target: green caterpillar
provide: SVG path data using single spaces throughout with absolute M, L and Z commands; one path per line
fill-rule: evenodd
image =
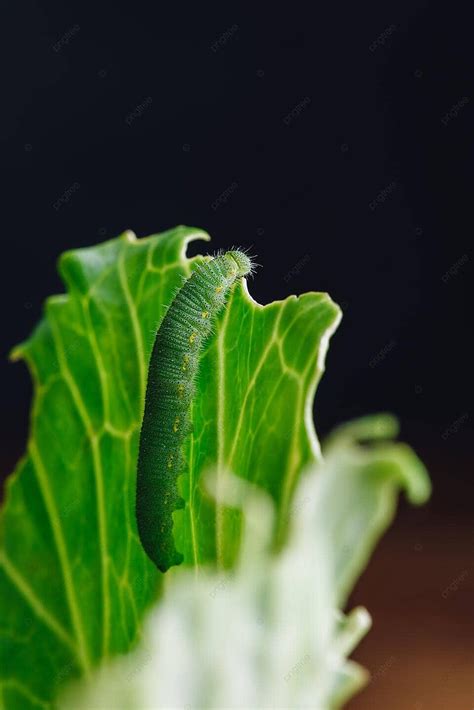
M 240 250 L 231 250 L 210 260 L 198 267 L 186 281 L 171 304 L 157 332 L 149 364 L 144 413 L 141 430 L 137 474 L 136 511 L 139 535 L 145 551 L 158 568 L 164 572 L 171 566 L 182 563 L 183 557 L 174 546 L 172 512 L 185 506 L 177 487 L 177 478 L 183 471 L 185 463 L 181 451 L 184 439 L 191 431 L 189 411 L 195 390 L 194 384 L 199 364 L 199 357 L 216 316 L 223 307 L 230 289 L 237 279 L 252 272 L 252 260 Z

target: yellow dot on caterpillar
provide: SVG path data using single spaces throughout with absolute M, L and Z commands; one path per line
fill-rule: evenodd
M 167 466 L 168 469 L 171 469 L 173 466 L 173 458 L 175 458 L 171 455 L 168 459 Z
M 190 345 L 191 344 L 193 344 L 197 336 L 197 333 L 193 332 L 189 338 Z
M 185 389 L 183 384 L 178 384 L 177 389 L 178 397 L 181 398 L 183 397 L 184 393 L 184 389 Z
M 223 287 L 222 286 L 218 286 L 215 290 L 216 293 L 220 293 L 223 289 Z
M 180 423 L 180 418 L 178 417 L 176 417 L 174 422 L 173 425 L 173 431 L 174 433 L 178 432 Z
M 208 318 L 209 314 L 209 312 L 207 311 L 203 311 L 202 314 L 201 313 L 203 319 L 204 319 Z
M 234 277 L 236 274 L 237 273 L 236 270 L 230 270 L 229 272 L 228 270 L 227 277 L 229 278 Z
M 183 357 L 182 370 L 185 371 L 188 369 L 189 361 L 189 357 L 190 356 L 186 355 Z

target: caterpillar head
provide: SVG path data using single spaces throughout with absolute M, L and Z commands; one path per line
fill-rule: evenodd
M 237 278 L 242 277 L 252 272 L 252 263 L 250 258 L 246 254 L 239 250 L 233 250 L 226 252 L 225 257 L 231 261 L 233 267 L 237 266 Z

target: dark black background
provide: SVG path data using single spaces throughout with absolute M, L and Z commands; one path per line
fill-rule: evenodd
M 249 288 L 261 303 L 310 290 L 327 290 L 344 309 L 344 319 L 332 341 L 316 405 L 316 428 L 323 434 L 337 423 L 363 413 L 389 409 L 401 418 L 403 435 L 426 460 L 435 484 L 432 502 L 421 511 L 404 511 L 377 553 L 354 596 L 374 611 L 375 628 L 359 652 L 373 673 L 393 656 L 398 660 L 356 707 L 466 708 L 469 676 L 463 644 L 473 644 L 466 619 L 472 618 L 472 589 L 467 585 L 446 603 L 439 593 L 466 568 L 472 571 L 472 369 L 473 365 L 472 306 L 474 135 L 474 48 L 469 4 L 413 1 L 315 4 L 304 13 L 295 5 L 223 9 L 200 4 L 126 3 L 7 2 L 2 12 L 2 109 L 0 115 L 2 158 L 2 301 L 5 311 L 1 382 L 3 421 L 2 473 L 7 475 L 25 446 L 31 388 L 25 366 L 6 363 L 7 351 L 31 332 L 47 295 L 63 290 L 54 263 L 63 250 L 97 243 L 128 228 L 141 237 L 182 223 L 208 229 L 215 249 L 235 244 L 251 247 L 262 267 Z M 230 199 L 215 210 L 215 200 L 235 183 Z M 70 200 L 55 210 L 56 201 L 77 182 Z M 443 697 L 434 677 L 448 673 L 450 681 L 442 680 Z M 132 121 L 129 114 L 145 103 L 143 113 Z
M 250 245 L 263 266 L 250 288 L 261 303 L 308 290 L 327 290 L 346 313 L 332 344 L 315 411 L 319 432 L 357 414 L 384 409 L 399 414 L 410 443 L 457 451 L 472 429 L 470 386 L 473 355 L 468 284 L 472 281 L 474 137 L 474 53 L 467 5 L 408 2 L 323 5 L 304 15 L 296 7 L 248 12 L 239 7 L 224 13 L 200 5 L 161 7 L 156 3 L 78 4 L 10 1 L 2 34 L 4 107 L 0 115 L 5 186 L 2 192 L 3 272 L 1 282 L 6 310 L 5 351 L 28 335 L 40 316 L 45 296 L 62 290 L 54 263 L 64 249 L 96 243 L 131 228 L 141 237 L 183 223 L 208 229 L 215 248 L 235 244 Z M 23 365 L 9 366 L 2 359 L 2 376 L 6 469 L 12 465 L 24 444 L 30 387 Z M 233 183 L 238 183 L 228 201 L 215 209 L 213 202 Z M 55 209 L 54 204 L 75 183 L 80 184 L 68 202 Z M 460 433 L 442 439 L 442 433 L 462 416 Z M 462 265 L 445 283 L 441 277 L 461 259 Z M 142 115 L 127 123 L 127 116 L 146 101 Z M 375 367 L 370 364 L 387 345 L 391 350 Z M 461 102 L 457 115 L 443 122 L 444 115 Z M 284 276 L 302 260 L 304 264 L 291 279 Z M 303 104 L 300 114 L 287 120 L 288 113 Z

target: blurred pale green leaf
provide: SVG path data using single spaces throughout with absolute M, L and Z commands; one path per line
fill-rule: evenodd
M 60 705 L 63 710 L 102 708 L 144 710 L 150 708 L 238 708 L 249 710 L 268 708 L 335 710 L 365 684 L 369 674 L 347 658 L 371 624 L 367 610 L 358 607 L 345 616 L 340 608 L 367 561 L 375 545 L 391 521 L 400 491 L 404 491 L 415 504 L 425 502 L 431 488 L 424 466 L 407 446 L 389 441 L 373 443 L 396 428 L 396 422 L 386 417 L 374 417 L 345 426 L 334 436 L 324 464 L 301 478 L 290 514 L 291 530 L 286 546 L 277 554 L 268 552 L 273 520 L 267 498 L 234 480 L 220 486 L 224 504 L 242 504 L 246 529 L 239 563 L 233 572 L 192 574 L 179 568 L 171 573 L 166 592 L 146 624 L 144 639 L 136 652 L 104 669 L 91 683 L 73 686 L 65 694 Z M 360 435 L 371 445 L 362 447 L 357 440 Z

